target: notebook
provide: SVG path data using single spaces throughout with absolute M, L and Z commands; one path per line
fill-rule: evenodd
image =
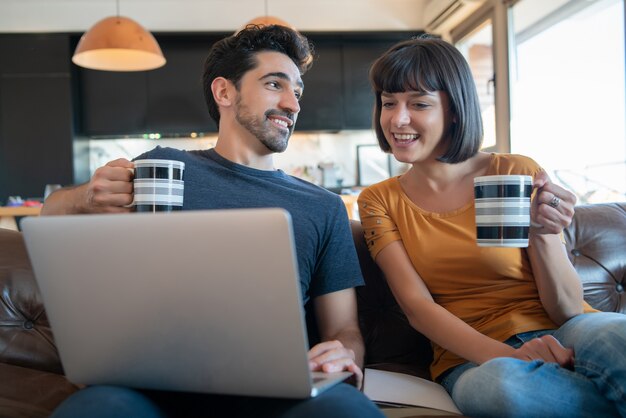
M 290 214 L 283 210 L 270 208 L 103 215 L 77 215 L 30 217 L 21 222 L 26 244 L 66 375 L 71 382 L 86 384 L 111 384 L 150 389 L 285 398 L 311 398 L 351 375 L 347 372 L 329 374 L 309 372 L 307 356 L 308 347 Z

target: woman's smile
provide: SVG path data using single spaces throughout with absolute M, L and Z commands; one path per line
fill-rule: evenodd
M 406 146 L 410 145 L 419 140 L 420 136 L 419 134 L 396 133 L 392 134 L 395 144 L 399 146 Z

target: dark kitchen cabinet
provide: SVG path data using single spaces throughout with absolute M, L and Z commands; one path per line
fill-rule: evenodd
M 362 37 L 358 39 L 347 39 L 344 43 L 343 57 L 344 79 L 344 129 L 372 129 L 372 114 L 374 103 L 374 95 L 369 82 L 369 69 L 375 60 L 390 47 L 397 42 L 409 38 L 407 34 L 397 34 L 395 35 L 386 35 L 386 39 L 380 39 L 383 35 L 374 38 Z
M 201 79 L 204 59 L 211 45 L 227 34 L 208 34 L 206 35 L 163 35 L 157 37 L 167 61 L 165 66 L 155 70 L 135 72 L 106 72 L 79 68 L 79 90 L 78 94 L 81 99 L 81 133 L 90 136 L 134 135 L 147 133 L 176 134 L 187 134 L 191 132 L 217 132 L 217 127 L 210 117 L 205 103 Z
M 173 133 L 202 132 L 217 132 L 217 127 L 208 112 L 204 97 L 202 81 L 203 64 L 210 45 L 220 38 L 214 37 L 203 39 L 189 39 L 179 38 L 162 43 L 162 49 L 168 61 L 164 67 L 148 72 L 147 111 L 146 127 L 149 132 Z
M 0 35 L 0 204 L 5 204 L 8 196 L 19 195 L 25 198 L 42 196 L 47 183 L 71 184 L 73 180 L 73 154 L 72 95 L 70 69 L 70 36 L 61 34 L 31 35 Z
M 208 114 L 204 98 L 201 78 L 204 59 L 211 45 L 229 33 L 211 33 L 207 34 L 164 34 L 156 36 L 167 59 L 166 66 L 148 72 L 124 73 L 104 72 L 78 68 L 78 91 L 80 114 L 79 133 L 88 136 L 134 135 L 148 133 L 160 133 L 164 135 L 188 134 L 192 132 L 217 132 L 217 127 Z M 394 43 L 412 36 L 414 32 L 381 32 L 377 33 L 304 33 L 315 45 L 316 56 L 312 67 L 303 77 L 305 86 L 296 132 L 317 131 L 336 131 L 344 129 L 370 129 L 373 99 L 368 80 L 368 71 L 373 60 Z
M 82 68 L 78 70 L 79 76 L 79 81 L 81 88 L 79 94 L 81 106 L 81 128 L 82 132 L 92 136 L 105 135 L 119 135 L 142 134 L 146 132 L 147 105 L 147 83 L 148 77 L 145 71 L 135 72 L 117 72 L 93 70 Z
M 343 46 L 341 40 L 333 37 L 321 37 L 309 36 L 310 40 L 315 44 L 315 57 L 312 67 L 303 77 L 305 85 L 302 99 L 300 103 L 301 109 L 296 126 L 296 131 L 336 131 L 342 129 L 344 125 L 343 102 L 342 58 Z
M 375 33 L 311 34 L 307 35 L 315 46 L 316 56 L 312 69 L 303 77 L 305 84 L 305 91 L 301 104 L 302 110 L 296 129 L 300 131 L 308 131 L 354 129 L 371 129 L 372 125 L 371 119 L 374 100 L 368 77 L 369 69 L 374 60 L 395 43 L 410 38 L 415 32 L 380 32 Z

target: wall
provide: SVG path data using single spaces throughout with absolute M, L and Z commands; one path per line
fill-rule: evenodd
M 267 14 L 278 16 L 303 31 L 362 31 L 413 30 L 422 28 L 423 9 L 428 2 L 438 0 L 267 0 Z M 253 18 L 266 14 L 264 0 L 119 0 L 120 14 L 135 19 L 149 30 L 182 32 L 234 31 Z M 104 17 L 116 14 L 116 0 L 1 0 L 0 5 L 0 32 L 83 32 Z
M 342 180 L 341 184 L 326 185 L 330 187 L 351 187 L 357 185 L 357 145 L 378 145 L 373 131 L 367 131 L 343 131 L 337 134 L 319 133 L 293 133 L 288 149 L 283 153 L 276 155 L 274 159 L 276 167 L 291 175 L 322 185 L 322 175 L 319 164 L 332 165 L 336 168 L 335 176 Z M 124 158 L 131 159 L 157 146 L 191 150 L 196 149 L 205 149 L 213 147 L 216 142 L 216 136 L 206 136 L 201 138 L 162 138 L 157 140 L 136 138 L 90 140 L 85 138 L 80 141 L 84 145 L 82 152 L 89 154 L 89 167 L 78 181 L 87 181 L 97 168 L 116 158 Z M 394 171 L 402 168 L 394 166 Z

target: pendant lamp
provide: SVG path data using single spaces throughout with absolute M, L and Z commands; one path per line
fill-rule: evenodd
M 140 71 L 156 69 L 162 66 L 167 62 L 154 36 L 134 20 L 119 15 L 119 0 L 117 0 L 117 16 L 108 17 L 99 21 L 86 32 L 82 36 L 71 60 L 77 65 L 91 69 L 107 71 Z
M 264 26 L 277 25 L 284 26 L 294 30 L 296 30 L 296 28 L 284 20 L 274 16 L 270 16 L 268 13 L 268 0 L 264 0 L 265 15 L 257 17 L 247 22 L 243 27 L 250 25 Z
M 295 28 L 291 25 L 285 21 L 279 18 L 273 16 L 269 16 L 260 16 L 253 19 L 246 23 L 246 25 L 256 25 L 261 26 L 278 25 L 288 27 L 295 30 Z

